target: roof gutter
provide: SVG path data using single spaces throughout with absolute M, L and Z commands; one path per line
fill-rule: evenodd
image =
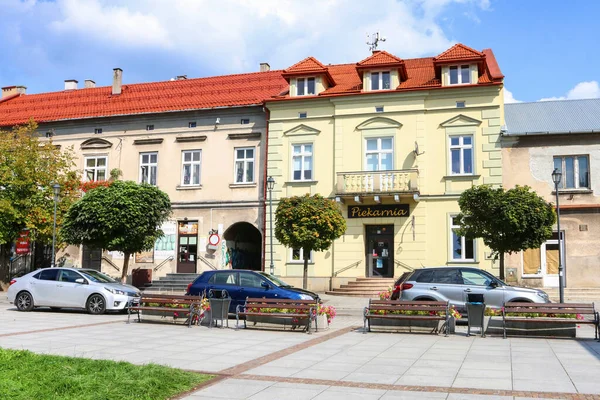
M 575 134 L 600 133 L 600 129 L 592 129 L 588 130 L 566 131 L 550 131 L 528 132 L 504 132 L 502 136 L 529 136 L 552 135 Z

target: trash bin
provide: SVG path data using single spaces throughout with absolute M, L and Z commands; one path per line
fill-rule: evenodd
M 479 328 L 481 333 L 482 337 L 485 337 L 484 316 L 485 311 L 484 294 L 467 294 L 467 301 L 466 305 L 467 307 L 468 327 L 467 336 L 470 336 L 471 328 L 474 327 Z
M 137 268 L 132 270 L 132 285 L 140 289 L 144 288 L 152 282 L 152 269 L 147 269 Z
M 228 328 L 228 321 L 229 309 L 231 301 L 231 298 L 226 290 L 209 290 L 208 294 L 208 298 L 210 307 L 210 316 L 209 327 L 212 328 L 214 323 L 217 327 L 218 325 L 215 321 L 220 320 L 221 324 L 220 328 L 224 328 L 223 321 L 225 321 Z

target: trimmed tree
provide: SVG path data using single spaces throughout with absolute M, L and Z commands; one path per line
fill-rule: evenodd
M 9 244 L 13 242 L 22 230 L 29 229 L 31 239 L 38 242 L 51 243 L 53 232 L 54 196 L 52 185 L 57 183 L 61 186 L 57 204 L 57 225 L 60 225 L 63 217 L 73 202 L 80 196 L 79 187 L 79 176 L 75 169 L 74 156 L 72 148 L 57 148 L 51 140 L 41 141 L 36 131 L 37 126 L 33 121 L 26 125 L 16 127 L 9 131 L 0 131 L 0 280 L 6 280 L 8 268 L 8 256 Z
M 159 228 L 162 223 L 166 221 L 171 212 L 171 204 L 168 195 L 154 186 L 127 181 L 114 181 L 108 186 L 100 186 L 91 190 L 80 200 L 71 206 L 60 231 L 61 238 L 67 243 L 75 245 L 86 245 L 111 251 L 118 251 L 124 253 L 124 258 L 121 279 L 124 283 L 127 276 L 130 256 L 135 253 L 152 249 L 157 239 L 163 236 L 163 232 Z
M 303 250 L 304 265 L 303 272 L 303 288 L 307 289 L 308 263 L 311 251 L 323 251 L 328 249 L 334 240 L 340 237 L 346 231 L 346 222 L 336 202 L 318 195 L 311 196 L 307 195 L 280 199 L 276 212 L 276 221 L 275 236 L 280 243 L 290 248 Z
M 534 192 L 527 186 L 517 186 L 513 189 L 493 188 L 487 185 L 473 186 L 462 193 L 459 202 L 461 213 L 457 216 L 460 227 L 456 233 L 469 239 L 482 238 L 484 243 L 500 258 L 500 278 L 504 279 L 505 275 L 504 266 L 504 254 L 517 252 L 532 248 L 538 248 L 552 236 L 552 227 L 556 220 L 556 216 L 552 205 Z

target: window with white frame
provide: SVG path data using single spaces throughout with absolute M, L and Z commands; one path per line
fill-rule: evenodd
M 453 66 L 449 67 L 450 82 L 449 83 L 450 85 L 459 84 L 467 84 L 471 83 L 470 74 L 470 65 L 462 65 L 460 66 Z
M 450 169 L 451 175 L 464 175 L 473 174 L 473 135 L 463 135 L 459 136 L 449 136 L 450 162 Z
M 254 183 L 254 148 L 235 148 L 235 183 Z
M 365 163 L 367 171 L 378 171 L 393 170 L 393 137 L 380 137 L 378 138 L 369 138 L 365 139 Z
M 558 156 L 554 157 L 554 168 L 559 170 L 562 174 L 561 181 L 558 186 L 559 189 L 590 189 L 589 159 L 588 155 L 572 155 L 570 156 Z
M 303 263 L 304 261 L 304 250 L 302 249 L 290 249 L 290 262 L 293 263 Z M 309 258 L 308 262 L 312 263 L 313 261 L 313 253 L 311 250 Z
M 292 179 L 295 181 L 313 180 L 313 145 L 309 143 L 306 144 L 296 144 L 292 145 L 292 168 L 293 172 Z
M 309 78 L 298 78 L 297 81 L 297 96 L 310 95 L 314 95 L 315 93 L 315 79 L 316 78 L 313 77 Z
M 84 173 L 86 181 L 103 181 L 107 179 L 107 156 L 89 156 L 84 158 L 85 164 Z
M 451 257 L 452 261 L 475 261 L 475 240 L 469 240 L 462 236 L 457 235 L 455 231 L 456 229 L 460 228 L 458 221 L 456 216 L 450 216 Z
M 149 152 L 147 153 L 140 153 L 140 164 L 139 183 L 145 183 L 156 186 L 157 180 L 158 152 Z
M 200 177 L 201 155 L 201 150 L 193 150 L 189 151 L 182 151 L 182 180 L 181 184 L 184 186 L 193 186 L 200 185 Z
M 371 72 L 371 90 L 387 90 L 391 89 L 391 80 L 389 71 L 382 71 L 380 72 Z

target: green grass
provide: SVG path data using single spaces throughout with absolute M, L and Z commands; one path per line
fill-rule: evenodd
M 152 364 L 139 366 L 124 362 L 34 354 L 28 351 L 9 350 L 0 348 L 0 399 L 23 400 L 39 400 L 54 399 L 69 400 L 73 399 L 82 400 L 125 400 L 142 399 L 153 400 L 168 399 L 178 394 L 191 389 L 213 377 Z

